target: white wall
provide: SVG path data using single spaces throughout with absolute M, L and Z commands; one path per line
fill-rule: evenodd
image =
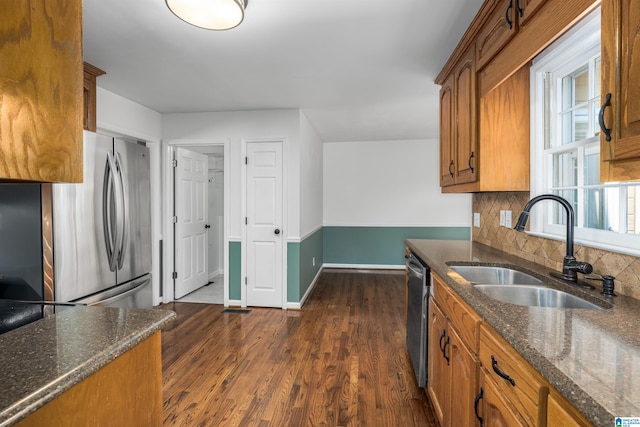
M 299 163 L 300 173 L 300 178 L 299 182 L 300 190 L 300 237 L 303 238 L 316 230 L 323 225 L 323 215 L 322 211 L 323 197 L 323 144 L 318 134 L 302 111 L 300 113 L 300 159 Z
M 324 226 L 471 226 L 471 208 L 472 196 L 468 194 L 441 194 L 439 183 L 439 140 L 424 140 L 324 143 L 324 210 Z
M 228 229 L 230 239 L 237 239 L 241 237 L 242 202 L 241 198 L 242 166 L 243 162 L 242 141 L 277 139 L 285 139 L 285 167 L 298 164 L 299 126 L 299 116 L 297 108 L 284 110 L 272 110 L 228 112 L 170 114 L 163 115 L 162 135 L 164 141 L 197 139 L 230 140 L 229 167 L 226 175 L 230 186 Z M 299 192 L 286 187 L 288 197 L 287 226 L 283 233 L 287 236 L 299 236 Z

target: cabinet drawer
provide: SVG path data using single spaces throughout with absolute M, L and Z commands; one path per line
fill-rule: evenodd
M 494 331 L 484 324 L 480 328 L 480 359 L 483 369 L 500 387 L 502 394 L 519 413 L 528 425 L 536 426 L 545 419 L 548 388 L 535 370 L 507 343 Z
M 458 297 L 455 293 L 451 291 L 441 278 L 432 273 L 433 278 L 434 294 L 444 314 L 450 321 L 459 334 L 462 341 L 466 343 L 476 355 L 478 351 L 480 316 Z

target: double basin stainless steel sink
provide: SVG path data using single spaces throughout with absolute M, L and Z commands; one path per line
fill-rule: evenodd
M 601 307 L 574 295 L 558 290 L 544 286 L 542 281 L 531 275 L 511 268 L 503 267 L 467 265 L 455 265 L 449 267 L 472 284 L 475 288 L 491 298 L 504 302 L 523 306 L 586 309 L 601 309 Z

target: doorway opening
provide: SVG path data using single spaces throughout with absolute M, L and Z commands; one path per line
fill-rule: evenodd
M 228 304 L 228 280 L 224 267 L 228 258 L 227 243 L 227 171 L 227 144 L 223 141 L 198 141 L 169 141 L 167 151 L 169 160 L 166 162 L 168 171 L 166 176 L 167 216 L 165 239 L 167 243 L 167 250 L 165 254 L 165 271 L 164 302 L 174 301 L 219 304 Z M 186 161 L 194 159 L 203 159 L 202 165 L 196 166 L 198 160 L 193 160 L 193 170 L 185 174 L 184 170 L 180 170 L 180 162 Z M 190 204 L 191 208 L 184 208 Z

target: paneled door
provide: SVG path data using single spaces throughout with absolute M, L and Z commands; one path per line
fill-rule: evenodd
M 283 216 L 283 184 L 282 142 L 248 142 L 247 146 L 246 189 L 246 247 L 246 300 L 248 306 L 283 307 L 283 232 L 282 228 Z
M 175 170 L 175 216 L 176 274 L 174 285 L 174 299 L 180 298 L 208 283 L 208 234 L 206 226 L 208 215 L 207 185 L 208 159 L 206 155 L 195 152 L 182 148 L 176 148 L 175 157 L 176 161 Z

